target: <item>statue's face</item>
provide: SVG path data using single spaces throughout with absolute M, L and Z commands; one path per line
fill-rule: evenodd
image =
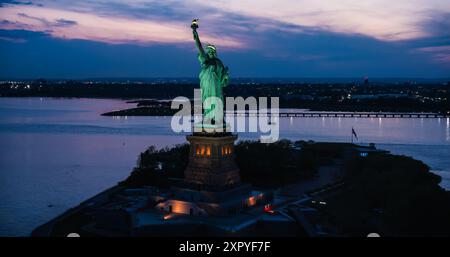
M 210 58 L 213 58 L 217 56 L 216 51 L 210 48 L 209 48 L 207 53 Z

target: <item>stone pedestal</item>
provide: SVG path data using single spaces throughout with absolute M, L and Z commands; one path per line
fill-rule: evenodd
M 197 134 L 186 136 L 190 144 L 190 150 L 189 163 L 184 174 L 184 178 L 187 183 L 200 184 L 219 187 L 228 186 L 240 183 L 239 170 L 234 159 L 234 143 L 237 139 L 237 135 L 233 135 L 229 133 L 216 134 L 204 133 L 202 134 Z
M 212 133 L 204 132 L 186 136 L 190 144 L 189 162 L 184 174 L 184 179 L 172 179 L 171 197 L 157 205 L 156 208 L 170 213 L 178 213 L 199 216 L 221 216 L 234 215 L 241 212 L 242 209 L 265 203 L 267 202 L 267 196 L 261 192 L 252 191 L 251 184 L 240 182 L 239 169 L 235 162 L 235 150 L 234 146 L 237 136 L 230 133 Z

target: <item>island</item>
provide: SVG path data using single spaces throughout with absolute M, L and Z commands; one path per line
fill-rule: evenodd
M 334 143 L 281 140 L 272 144 L 263 144 L 256 141 L 238 141 L 235 147 L 236 162 L 239 167 L 242 181 L 251 184 L 260 191 L 272 197 L 271 204 L 263 205 L 223 219 L 219 217 L 194 217 L 187 215 L 168 213 L 157 218 L 149 214 L 158 203 L 158 199 L 149 197 L 155 190 L 161 195 L 169 193 L 172 181 L 181 178 L 188 163 L 189 146 L 185 144 L 159 150 L 152 146 L 140 154 L 138 163 L 128 178 L 114 186 L 34 230 L 32 236 L 65 236 L 74 232 L 84 236 L 283 236 L 344 237 L 349 236 L 366 237 L 370 232 L 384 236 L 450 236 L 450 193 L 439 186 L 440 177 L 430 172 L 428 166 L 421 162 L 405 156 L 400 156 L 378 149 L 374 145 L 364 146 L 347 143 Z

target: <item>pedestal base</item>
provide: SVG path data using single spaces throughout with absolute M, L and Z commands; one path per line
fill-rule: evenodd
M 240 182 L 239 171 L 234 159 L 234 143 L 238 136 L 225 133 L 206 133 L 206 135 L 198 134 L 187 136 L 187 139 L 190 144 L 189 163 L 184 173 L 184 178 L 187 183 L 194 184 L 200 184 L 209 186 L 220 187 L 232 185 Z
M 170 197 L 155 206 L 159 210 L 170 213 L 186 214 L 197 216 L 224 216 L 236 214 L 240 212 L 244 209 L 264 204 L 269 201 L 268 195 L 261 192 L 253 191 L 250 184 L 240 182 L 239 170 L 234 159 L 234 143 L 237 139 L 237 135 L 233 135 L 229 132 L 217 131 L 218 126 L 211 125 L 207 128 L 214 132 L 210 133 L 204 131 L 204 125 L 200 124 L 202 132 L 187 136 L 190 145 L 189 162 L 184 174 L 184 179 L 177 179 L 171 181 Z
M 231 128 L 229 124 L 228 123 L 222 124 L 217 124 L 199 123 L 195 123 L 194 126 L 194 133 L 226 133 L 231 131 Z

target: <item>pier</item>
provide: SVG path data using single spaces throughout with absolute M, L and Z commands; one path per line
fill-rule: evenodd
M 410 113 L 388 112 L 279 112 L 278 115 L 280 117 L 292 117 L 296 118 L 300 117 L 304 118 L 313 117 L 332 117 L 349 118 L 353 117 L 358 118 L 449 118 L 450 114 L 428 113 Z M 277 114 L 268 112 L 266 113 L 255 112 L 251 111 L 251 112 L 245 111 L 247 112 L 234 112 L 235 116 L 240 117 L 244 116 L 248 117 L 271 116 Z

